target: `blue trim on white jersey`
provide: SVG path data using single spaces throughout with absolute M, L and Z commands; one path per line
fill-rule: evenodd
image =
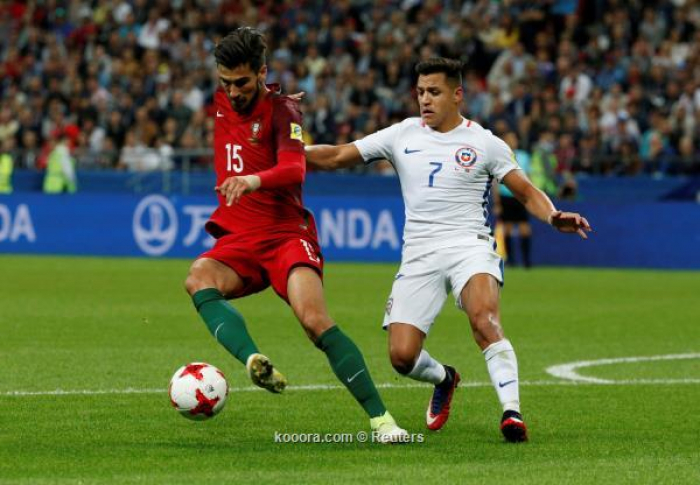
M 501 282 L 500 286 L 503 287 L 504 287 L 505 283 L 505 267 L 503 258 L 501 258 L 499 265 L 501 273 Z
M 484 226 L 489 229 L 489 233 L 492 237 L 495 234 L 489 223 L 488 219 L 489 215 L 488 206 L 493 177 L 490 174 L 484 191 L 482 204 L 484 220 Z

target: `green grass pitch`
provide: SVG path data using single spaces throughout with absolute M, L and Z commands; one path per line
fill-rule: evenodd
M 700 353 L 700 280 L 699 273 L 539 268 L 507 271 L 502 301 L 502 323 L 519 357 L 523 411 L 531 431 L 531 442 L 521 445 L 504 444 L 497 427 L 501 412 L 481 355 L 472 340 L 466 318 L 448 301 L 426 344 L 435 357 L 460 369 L 465 383 L 456 393 L 452 417 L 442 432 L 430 434 L 424 428 L 424 411 L 431 391 L 396 375 L 388 363 L 385 333 L 379 328 L 396 265 L 328 264 L 325 278 L 330 313 L 362 349 L 373 375 L 391 412 L 410 432 L 425 433 L 425 442 L 399 446 L 366 443 L 310 444 L 274 443 L 274 433 L 355 433 L 368 428 L 368 420 L 344 389 L 294 389 L 294 386 L 337 385 L 324 357 L 307 339 L 288 308 L 270 291 L 238 302 L 255 340 L 288 377 L 292 388 L 282 396 L 251 390 L 242 366 L 219 347 L 199 319 L 182 287 L 189 261 L 169 260 L 27 257 L 5 255 L 0 258 L 0 484 L 60 484 L 375 483 L 527 483 L 535 484 L 700 483 L 700 358 L 620 363 L 582 368 L 580 374 L 618 382 L 611 384 L 574 384 L 546 373 L 546 367 L 575 361 Z M 222 414 L 206 422 L 186 421 L 170 407 L 165 389 L 174 369 L 189 361 L 206 361 L 223 369 L 233 390 Z M 55 390 L 91 392 L 56 395 Z

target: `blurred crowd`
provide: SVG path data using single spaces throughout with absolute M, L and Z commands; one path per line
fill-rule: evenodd
M 418 112 L 413 91 L 415 62 L 436 55 L 459 58 L 465 62 L 465 117 L 478 121 L 499 135 L 516 134 L 519 149 L 538 159 L 551 176 L 582 172 L 611 174 L 700 173 L 700 2 L 692 0 L 549 0 L 535 1 L 341 0 L 330 2 L 303 0 L 126 0 L 60 1 L 0 1 L 0 142 L 3 153 L 14 153 L 16 166 L 42 168 L 58 137 L 66 136 L 80 166 L 110 167 L 138 171 L 181 167 L 210 167 L 213 130 L 211 103 L 217 84 L 213 48 L 218 39 L 240 25 L 256 26 L 268 34 L 268 82 L 281 84 L 284 93 L 306 92 L 302 102 L 308 143 L 341 143 L 356 139 Z M 385 172 L 391 168 L 380 164 L 370 170 Z

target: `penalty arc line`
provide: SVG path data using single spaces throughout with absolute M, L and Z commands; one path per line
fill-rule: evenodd
M 625 381 L 605 379 L 580 375 L 577 370 L 582 368 L 614 364 L 674 360 L 700 359 L 700 353 L 687 353 L 685 354 L 672 354 L 649 356 L 610 358 L 594 360 L 572 362 L 548 367 L 544 370 L 552 376 L 572 382 L 592 384 L 617 384 Z M 688 379 L 680 379 L 683 381 Z

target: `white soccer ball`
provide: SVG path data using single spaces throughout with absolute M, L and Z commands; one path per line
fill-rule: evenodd
M 211 418 L 220 412 L 224 407 L 228 393 L 228 384 L 224 375 L 219 369 L 206 363 L 190 363 L 178 369 L 171 379 L 169 387 L 169 394 L 172 405 L 186 418 L 194 420 L 203 420 Z

